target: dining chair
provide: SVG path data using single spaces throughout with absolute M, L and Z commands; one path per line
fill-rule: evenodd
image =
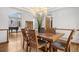
M 48 33 L 54 33 L 55 35 L 56 32 L 54 28 L 48 28 L 50 29 L 46 29 L 45 32 Z
M 43 26 L 40 30 L 40 33 L 46 33 L 46 30 Z M 40 38 L 39 36 L 38 40 L 42 40 L 46 42 L 49 42 L 44 38 Z M 41 50 L 44 51 L 45 51 L 45 47 L 42 47 Z M 48 51 L 49 44 L 47 44 L 47 49 Z
M 58 40 L 52 43 L 52 47 L 54 52 L 58 50 L 57 49 L 67 52 L 70 52 L 70 47 L 71 41 L 74 31 L 75 30 L 71 30 L 71 31 L 66 42 L 65 42 Z
M 52 28 L 52 33 L 55 34 L 56 34 L 56 29 L 54 28 Z
M 29 43 L 28 40 L 28 36 L 26 32 L 26 29 L 21 29 L 23 38 L 23 49 L 24 47 L 25 41 L 27 43 L 26 46 L 26 51 L 28 51 L 28 47 Z
M 40 33 L 45 33 L 45 28 L 42 27 L 40 30 Z
M 35 30 L 29 30 L 28 33 L 29 38 L 30 42 L 30 46 L 29 44 L 30 48 L 30 52 L 32 49 L 33 48 L 37 49 L 35 50 L 38 51 L 38 49 L 43 48 L 41 47 L 45 47 L 45 51 L 47 51 L 47 42 L 46 42 L 42 40 L 38 40 L 38 39 L 35 33 Z

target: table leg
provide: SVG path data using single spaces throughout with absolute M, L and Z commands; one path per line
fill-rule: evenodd
M 49 42 L 49 52 L 53 51 L 52 50 L 52 42 Z

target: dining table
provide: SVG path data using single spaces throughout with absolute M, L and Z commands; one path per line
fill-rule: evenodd
M 45 38 L 43 39 L 49 42 L 49 50 L 51 53 L 52 49 L 52 43 L 57 40 L 59 40 L 59 38 L 60 38 L 65 34 L 63 33 L 38 33 L 35 35 L 39 38 Z

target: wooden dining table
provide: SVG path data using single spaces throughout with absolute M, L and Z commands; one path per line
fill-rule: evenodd
M 60 38 L 65 34 L 63 33 L 54 33 L 56 34 L 50 33 L 37 33 L 36 36 L 40 38 L 44 38 L 45 41 L 46 39 L 49 43 L 49 50 L 51 53 L 52 49 L 52 45 L 51 44 L 55 41 L 60 39 L 58 38 Z

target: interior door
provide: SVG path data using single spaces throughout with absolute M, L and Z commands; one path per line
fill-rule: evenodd
M 30 29 L 33 29 L 33 21 L 26 21 L 26 27 Z

